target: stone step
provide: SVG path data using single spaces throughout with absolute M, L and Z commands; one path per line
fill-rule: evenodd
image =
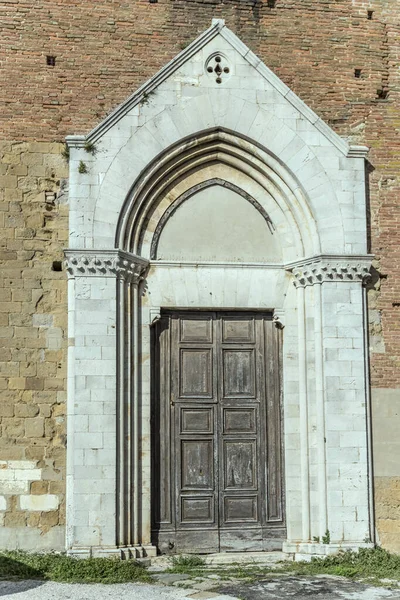
M 197 568 L 202 569 L 213 568 L 215 567 L 222 568 L 228 568 L 234 565 L 264 566 L 269 566 L 274 565 L 282 561 L 294 561 L 294 555 L 287 553 L 277 551 L 273 552 L 233 552 L 209 554 L 201 556 L 205 563 Z M 161 572 L 173 567 L 173 556 L 163 555 L 151 558 L 151 566 L 149 569 L 150 572 Z
M 242 552 L 234 553 L 234 552 L 210 554 L 204 556 L 205 564 L 210 566 L 219 565 L 225 565 L 229 566 L 233 564 L 246 564 L 269 565 L 277 563 L 281 561 L 290 560 L 294 560 L 294 556 L 295 555 L 277 551 L 273 551 L 269 552 Z

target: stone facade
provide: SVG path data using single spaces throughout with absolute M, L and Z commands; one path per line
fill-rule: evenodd
M 1 201 L 0 219 L 4 219 L 1 315 L 2 348 L 1 397 L 3 482 L 21 480 L 25 484 L 0 487 L 5 525 L 0 538 L 1 544 L 14 546 L 27 537 L 19 527 L 29 524 L 33 547 L 40 545 L 62 547 L 65 446 L 66 340 L 66 273 L 58 271 L 68 236 L 67 177 L 84 179 L 85 174 L 77 174 L 81 160 L 90 169 L 94 157 L 82 147 L 78 162 L 69 168 L 61 154 L 65 135 L 88 132 L 113 108 L 207 27 L 212 17 L 224 17 L 229 27 L 310 107 L 339 134 L 354 143 L 368 145 L 370 225 L 368 250 L 376 256 L 368 289 L 375 482 L 377 538 L 389 549 L 399 549 L 398 506 L 400 473 L 393 457 L 398 454 L 396 430 L 386 426 L 397 422 L 400 383 L 398 330 L 399 260 L 397 200 L 398 192 L 398 49 L 398 1 L 301 2 L 282 0 L 266 4 L 215 5 L 183 0 L 115 6 L 105 2 L 73 6 L 73 19 L 68 17 L 70 7 L 51 6 L 39 1 L 32 12 L 30 2 L 7 2 L 5 48 L 5 64 L 10 85 L 1 115 L 2 122 Z M 49 496 L 40 504 L 24 500 L 27 493 Z M 151 94 L 144 98 L 142 109 L 149 109 L 155 99 Z M 54 67 L 46 65 L 46 54 L 57 59 Z M 33 472 L 42 469 L 41 483 Z M 330 357 L 339 349 L 330 348 Z M 164 106 L 171 101 L 166 94 Z
M 74 553 L 114 551 L 122 547 L 133 553 L 155 553 L 151 538 L 150 471 L 151 360 L 150 329 L 152 318 L 166 308 L 268 309 L 285 313 L 282 374 L 287 538 L 284 548 L 299 555 L 359 547 L 374 538 L 368 471 L 363 282 L 369 271 L 372 258 L 367 254 L 364 165 L 367 148 L 347 145 L 287 88 L 221 21 L 217 21 L 186 49 L 85 138 L 70 135 L 70 233 L 66 267 L 71 276 L 69 295 L 69 368 L 68 409 L 69 427 L 67 497 L 67 547 Z M 240 189 L 244 204 L 252 197 L 247 222 L 260 210 L 275 233 L 274 260 L 268 260 L 272 240 L 253 233 L 250 254 L 238 248 L 230 261 L 226 258 L 223 239 L 211 237 L 202 182 L 215 186 L 227 181 L 232 189 Z M 178 233 L 161 241 L 168 223 L 190 197 L 199 203 L 194 223 L 214 253 L 205 258 L 190 255 L 191 242 Z M 176 230 L 190 229 L 192 216 L 188 212 Z M 223 192 L 217 192 L 212 203 L 215 216 Z M 321 543 L 329 530 L 331 545 Z M 85 147 L 96 147 L 88 159 Z M 110 520 L 111 505 L 115 505 L 115 519 Z M 94 449 L 98 452 L 94 466 L 91 457 Z M 78 169 L 85 160 L 87 170 Z
M 1 399 L 0 408 L 2 432 L 0 440 L 0 485 L 2 526 L 0 530 L 0 542 L 2 546 L 35 548 L 39 546 L 50 548 L 63 546 L 65 522 L 65 452 L 66 430 L 65 414 L 66 386 L 67 285 L 62 270 L 63 250 L 68 238 L 68 166 L 61 154 L 64 145 L 58 143 L 5 142 L 1 145 L 2 193 L 0 218 L 3 226 L 1 238 L 1 355 Z

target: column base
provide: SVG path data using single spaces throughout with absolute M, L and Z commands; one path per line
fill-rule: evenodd
M 283 543 L 282 551 L 286 553 L 293 553 L 295 561 L 311 561 L 312 557 L 322 557 L 336 554 L 341 551 L 353 551 L 357 552 L 360 548 L 374 548 L 374 543 L 356 542 L 343 542 L 324 544 L 313 542 L 290 542 L 288 541 Z
M 144 560 L 148 558 L 157 556 L 157 550 L 156 546 L 150 545 L 140 545 L 136 546 L 123 546 L 119 547 L 115 546 L 102 546 L 80 547 L 73 547 L 67 551 L 67 555 L 79 558 L 104 557 L 113 557 L 125 560 L 130 559 L 136 559 L 140 561 Z

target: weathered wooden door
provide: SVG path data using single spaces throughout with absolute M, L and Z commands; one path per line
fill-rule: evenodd
M 152 451 L 153 540 L 162 552 L 185 553 L 279 549 L 285 536 L 282 478 L 281 423 L 279 379 L 279 332 L 268 314 L 236 312 L 199 312 L 178 311 L 165 313 L 154 330 L 153 376 Z

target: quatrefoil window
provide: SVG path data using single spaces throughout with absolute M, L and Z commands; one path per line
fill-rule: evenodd
M 217 54 L 209 58 L 207 62 L 206 69 L 208 73 L 215 75 L 215 79 L 216 83 L 221 84 L 230 72 L 230 69 L 228 65 L 228 61 L 220 54 Z

